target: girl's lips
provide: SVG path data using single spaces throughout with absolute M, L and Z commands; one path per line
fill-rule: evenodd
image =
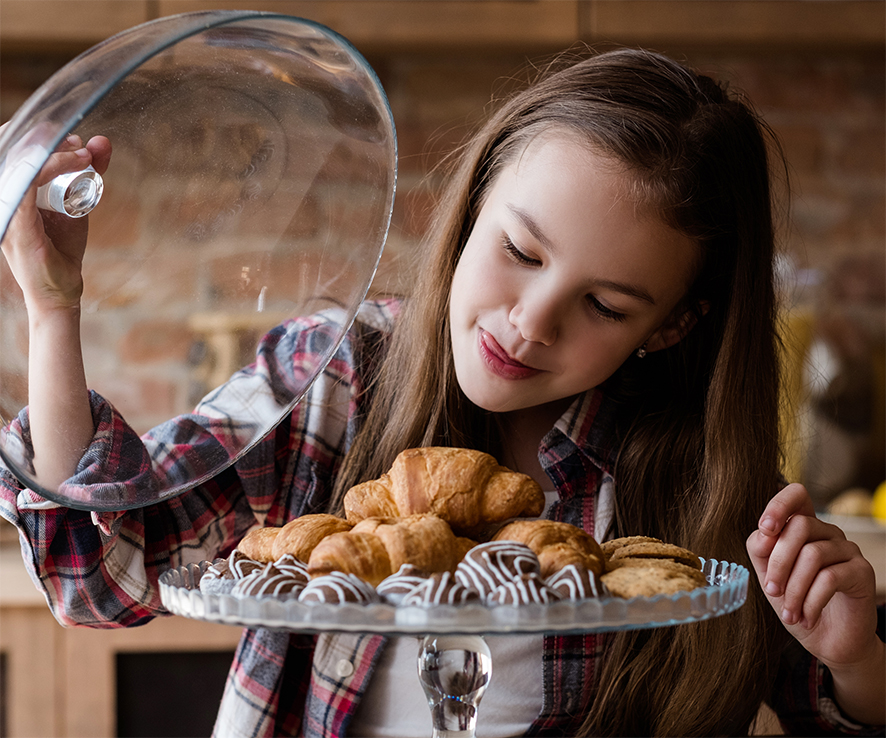
M 510 357 L 507 353 L 488 332 L 480 329 L 478 341 L 480 353 L 486 364 L 492 372 L 506 379 L 524 379 L 539 373 L 537 369 L 527 366 Z

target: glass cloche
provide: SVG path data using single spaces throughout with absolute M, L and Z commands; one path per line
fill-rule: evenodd
M 68 135 L 108 137 L 114 150 L 104 177 L 82 176 L 59 190 L 76 217 L 88 211 L 89 238 L 84 259 L 81 329 L 88 385 L 116 408 L 138 435 L 167 419 L 188 412 L 210 391 L 251 360 L 261 335 L 290 319 L 328 310 L 337 317 L 325 352 L 302 360 L 282 383 L 242 382 L 236 432 L 193 467 L 153 470 L 154 484 L 137 493 L 108 484 L 96 488 L 44 485 L 34 470 L 22 411 L 28 403 L 28 324 L 22 295 L 4 258 L 0 268 L 0 457 L 24 484 L 50 499 L 74 508 L 107 511 L 140 507 L 178 494 L 231 465 L 289 414 L 333 356 L 370 287 L 388 231 L 396 181 L 396 134 L 385 92 L 365 59 L 341 36 L 315 22 L 268 12 L 210 11 L 165 17 L 133 28 L 94 46 L 56 73 L 21 107 L 0 134 L 0 234 L 5 234 L 18 205 L 49 156 Z M 204 417 L 212 415 L 211 401 L 204 406 Z

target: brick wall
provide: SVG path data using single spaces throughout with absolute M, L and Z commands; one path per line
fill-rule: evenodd
M 884 243 L 886 162 L 884 121 L 886 117 L 884 58 L 881 50 L 826 50 L 819 52 L 732 48 L 724 52 L 696 51 L 685 54 L 690 62 L 745 91 L 779 135 L 790 164 L 793 192 L 786 241 L 792 304 L 802 311 L 804 331 L 799 350 L 808 356 L 812 344 L 836 361 L 836 374 L 814 393 L 805 382 L 795 399 L 805 412 L 803 457 L 794 459 L 797 470 L 828 493 L 857 484 L 869 486 L 883 480 L 882 394 L 886 262 Z M 368 57 L 387 92 L 397 126 L 400 160 L 397 196 L 392 227 L 376 284 L 380 289 L 405 287 L 409 281 L 400 256 L 410 256 L 428 221 L 435 181 L 428 173 L 474 126 L 495 94 L 523 83 L 526 57 L 516 52 L 487 53 L 479 50 L 387 53 L 377 50 Z M 106 355 L 116 352 L 134 366 L 118 366 L 106 383 L 138 428 L 156 422 L 192 398 L 203 385 L 187 371 L 188 357 L 201 354 L 192 346 L 197 336 L 180 324 L 146 315 L 144 321 L 117 331 L 99 327 L 90 328 Z M 0 117 L 5 120 L 65 58 L 50 55 L 5 55 L 0 60 Z M 838 461 L 823 466 L 847 466 L 838 473 L 826 473 L 807 464 L 807 455 L 827 460 L 829 447 L 839 448 Z M 22 383 L 8 373 L 1 378 L 7 387 Z M 19 331 L 16 341 L 19 350 L 25 340 Z

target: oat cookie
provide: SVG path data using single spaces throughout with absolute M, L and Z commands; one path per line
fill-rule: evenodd
M 622 567 L 654 567 L 682 574 L 689 577 L 697 582 L 701 586 L 707 585 L 707 579 L 700 569 L 670 559 L 636 558 L 629 557 L 609 560 L 609 572 Z
M 614 551 L 610 557 L 610 563 L 623 558 L 658 559 L 669 559 L 692 567 L 701 570 L 701 563 L 698 557 L 691 551 L 673 544 L 658 542 L 642 542 L 623 546 Z
M 601 548 L 606 558 L 610 558 L 615 551 L 625 546 L 641 543 L 661 543 L 660 539 L 648 536 L 628 536 L 610 540 L 601 544 Z
M 603 575 L 602 580 L 611 594 L 623 598 L 628 599 L 639 596 L 650 597 L 661 594 L 670 595 L 682 591 L 691 591 L 699 586 L 698 582 L 684 574 L 654 566 L 623 566 Z

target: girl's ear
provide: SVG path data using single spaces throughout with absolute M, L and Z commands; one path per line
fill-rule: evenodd
M 683 339 L 696 324 L 699 318 L 708 312 L 709 306 L 708 301 L 699 301 L 694 309 L 686 309 L 681 312 L 675 311 L 656 332 L 652 334 L 645 345 L 648 352 L 657 351 L 671 347 Z

